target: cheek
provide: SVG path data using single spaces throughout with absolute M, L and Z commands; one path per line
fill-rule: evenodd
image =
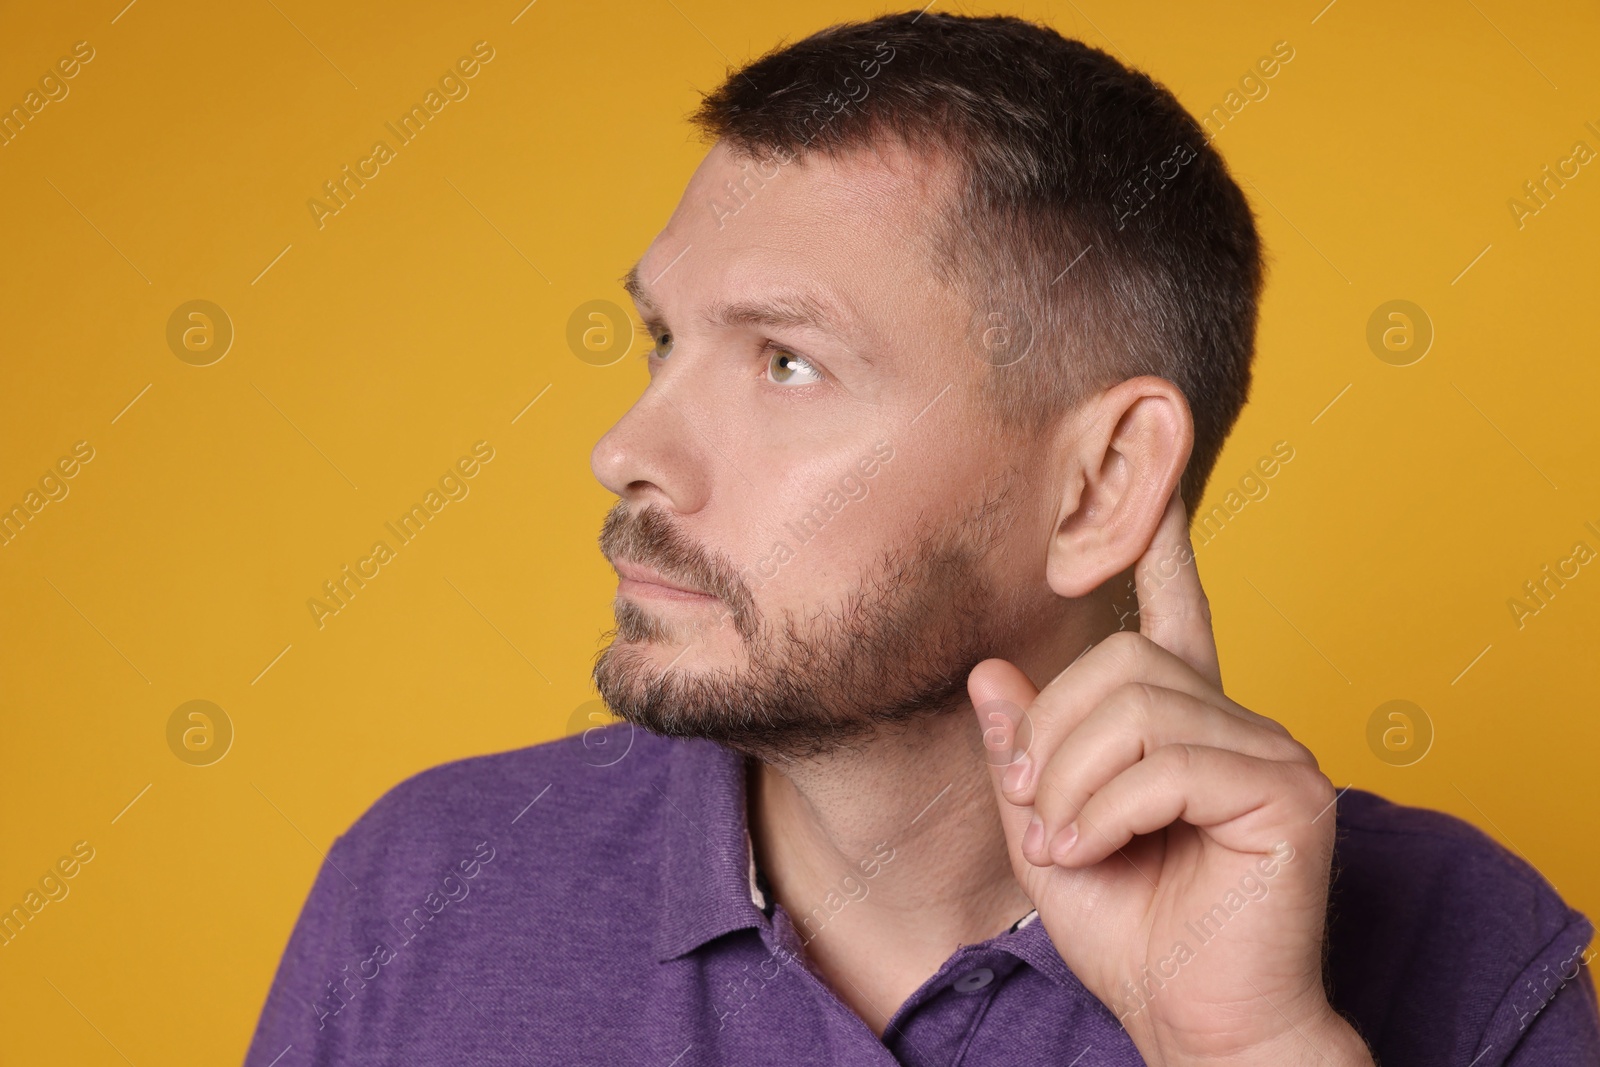
M 811 614 L 816 607 L 842 603 L 852 590 L 860 588 L 864 569 L 880 556 L 889 535 L 880 525 L 885 517 L 877 491 L 853 500 L 833 484 L 808 482 L 802 487 L 788 488 L 763 496 L 761 504 L 747 509 L 736 533 L 737 547 L 729 549 L 761 614 L 774 619 L 788 613 L 800 616 Z
M 730 430 L 729 457 L 715 476 L 729 506 L 715 520 L 722 536 L 708 535 L 745 576 L 757 605 L 769 618 L 787 610 L 841 604 L 893 556 L 914 557 L 935 516 L 959 517 L 997 484 L 992 472 L 1002 466 L 996 457 L 971 451 L 954 456 L 948 446 L 953 426 L 941 421 L 937 403 L 915 424 L 895 414 L 871 415 L 852 405 L 850 426 L 830 426 L 836 412 L 831 405 L 799 406 L 794 410 L 812 412 L 807 421 L 792 412 L 776 415 L 761 426 L 747 425 Z M 955 397 L 942 399 L 955 411 Z

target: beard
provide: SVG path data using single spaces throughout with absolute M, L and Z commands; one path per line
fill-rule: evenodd
M 683 581 L 720 598 L 725 610 L 715 625 L 730 621 L 745 651 L 744 665 L 706 670 L 673 669 L 672 665 L 701 638 L 683 636 L 685 627 L 628 598 L 617 597 L 611 643 L 598 655 L 592 677 L 607 706 L 621 719 L 666 737 L 707 739 L 767 763 L 786 763 L 863 747 L 874 738 L 969 706 L 965 679 L 976 664 L 1011 647 L 1022 617 L 1015 602 L 998 597 L 982 565 L 996 538 L 994 524 L 1006 488 L 930 529 L 925 522 L 878 553 L 843 603 L 811 609 L 804 620 L 788 609 L 776 620 L 761 612 L 749 587 L 729 561 L 694 544 L 673 527 L 664 509 L 652 504 L 631 517 L 620 501 L 605 519 L 599 543 L 606 556 L 652 566 L 670 580 Z M 671 663 L 659 668 L 651 644 L 680 650 Z

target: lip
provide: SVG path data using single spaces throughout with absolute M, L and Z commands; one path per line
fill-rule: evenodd
M 624 561 L 612 563 L 619 576 L 618 595 L 642 595 L 668 599 L 707 602 L 719 599 L 706 592 L 669 581 L 651 568 Z

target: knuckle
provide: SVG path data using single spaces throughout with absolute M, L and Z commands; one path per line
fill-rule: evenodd
M 1307 765 L 1317 771 L 1320 777 L 1320 765 L 1315 755 L 1309 747 L 1286 734 L 1289 756 L 1290 761 Z
M 1294 772 L 1307 796 L 1307 801 L 1313 812 L 1321 812 L 1330 807 L 1338 797 L 1339 791 L 1328 777 L 1313 764 L 1302 764 L 1297 766 Z
M 1284 738 L 1293 741 L 1294 739 L 1288 728 L 1278 721 L 1266 716 L 1257 715 L 1256 717 L 1259 722 L 1270 730 Z
M 1124 673 L 1133 674 L 1145 653 L 1144 644 L 1148 639 L 1138 632 L 1125 630 L 1109 635 L 1102 643 L 1110 656 L 1122 667 Z
M 1282 723 L 1271 717 L 1249 709 L 1224 695 L 1224 709 L 1242 718 L 1246 721 L 1264 728 L 1282 738 L 1292 741 L 1294 740 L 1290 730 Z
M 1158 768 L 1164 777 L 1172 781 L 1180 780 L 1186 777 L 1194 759 L 1194 752 L 1192 746 L 1182 743 L 1177 743 L 1164 746 L 1157 750 L 1155 757 L 1158 761 Z
M 1142 635 L 1136 631 L 1128 630 L 1122 630 L 1109 635 L 1105 638 L 1103 643 L 1112 648 L 1125 654 L 1142 640 Z
M 1110 712 L 1122 727 L 1144 736 L 1153 724 L 1155 704 L 1153 687 L 1144 682 L 1124 682 L 1116 687 L 1109 696 L 1106 703 Z

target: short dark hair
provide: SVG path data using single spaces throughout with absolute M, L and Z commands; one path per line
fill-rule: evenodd
M 738 69 L 705 98 L 689 119 L 708 139 L 724 141 L 737 158 L 792 160 L 815 150 L 834 156 L 892 138 L 925 156 L 954 158 L 959 192 L 925 236 L 933 272 L 972 300 L 975 321 L 1028 330 L 1029 354 L 1012 362 L 992 358 L 981 387 L 1005 427 L 1032 435 L 1097 388 L 1148 372 L 1179 386 L 1194 413 L 1195 443 L 1181 488 L 1191 515 L 1248 393 L 1263 269 L 1261 248 L 1251 208 L 1202 128 L 1165 87 L 1107 54 L 1045 26 L 1010 16 L 973 17 L 909 11 L 830 27 L 774 50 Z

